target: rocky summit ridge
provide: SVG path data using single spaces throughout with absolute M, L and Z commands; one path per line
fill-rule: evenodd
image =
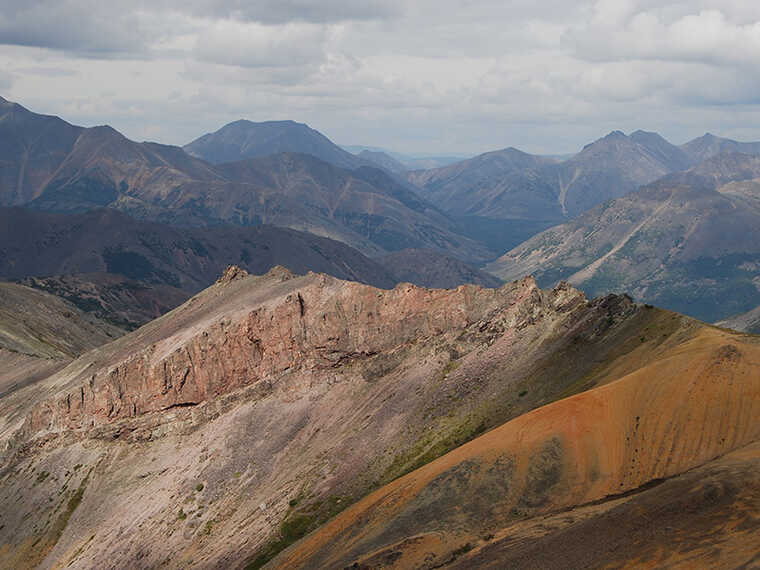
M 537 407 L 594 386 L 600 362 L 632 367 L 635 359 L 690 334 L 693 321 L 655 309 L 647 309 L 620 295 L 588 301 L 583 293 L 563 283 L 551 290 L 541 290 L 530 277 L 492 289 L 468 285 L 445 291 L 401 284 L 390 291 L 314 273 L 297 276 L 278 266 L 263 276 L 248 275 L 232 266 L 218 282 L 160 318 L 0 398 L 0 566 L 13 567 L 68 565 L 72 568 L 260 566 L 291 543 L 367 493 L 484 432 Z

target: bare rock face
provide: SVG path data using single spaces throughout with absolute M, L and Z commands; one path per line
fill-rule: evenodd
M 157 342 L 83 378 L 81 383 L 36 406 L 29 416 L 25 428 L 27 433 L 84 430 L 117 420 L 184 406 L 193 406 L 251 384 L 268 383 L 287 372 L 324 370 L 373 357 L 420 339 L 454 333 L 504 307 L 499 330 L 526 326 L 552 312 L 585 303 L 585 295 L 563 284 L 545 296 L 530 277 L 508 288 L 493 290 L 465 286 L 452 290 L 429 290 L 404 283 L 389 292 L 354 283 L 341 282 L 327 276 L 314 274 L 293 281 L 295 285 L 269 303 L 231 317 L 222 317 L 190 335 L 186 332 Z M 248 277 L 248 273 L 236 266 L 229 266 L 215 287 L 224 287 Z M 294 277 L 285 268 L 277 267 L 265 276 L 271 282 L 283 282 Z
M 247 271 L 236 265 L 229 265 L 223 273 L 221 277 L 216 281 L 217 284 L 222 283 L 227 283 L 239 279 L 243 278 L 249 275 Z
M 430 290 L 403 283 L 388 291 L 319 274 L 296 276 L 280 267 L 257 277 L 230 267 L 219 282 L 157 320 L 0 399 L 0 513 L 0 567 L 69 564 L 71 568 L 164 567 L 225 568 L 264 563 L 288 544 L 372 490 L 522 413 L 595 384 L 599 365 L 656 350 L 689 331 L 682 318 L 634 305 L 628 297 L 612 296 L 591 302 L 566 283 L 544 292 L 528 277 L 493 290 L 469 285 L 450 290 Z M 72 507 L 64 516 L 58 503 Z

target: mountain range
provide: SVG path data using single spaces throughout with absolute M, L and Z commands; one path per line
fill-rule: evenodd
M 677 215 L 671 206 L 659 204 L 660 195 L 637 190 L 646 185 L 705 185 L 747 177 L 725 151 L 760 152 L 760 143 L 740 143 L 708 134 L 678 147 L 653 132 L 611 133 L 564 160 L 528 154 L 511 147 L 431 170 L 403 172 L 403 166 L 385 152 L 363 150 L 360 156 L 351 154 L 308 126 L 291 121 L 236 121 L 181 148 L 129 140 L 110 127 L 78 128 L 56 117 L 35 114 L 6 100 L 0 101 L 0 200 L 4 203 L 44 211 L 76 213 L 106 207 L 149 221 L 174 227 L 212 228 L 219 225 L 284 227 L 338 240 L 377 260 L 373 270 L 349 274 L 335 268 L 341 264 L 299 263 L 294 248 L 268 259 L 266 267 L 247 265 L 242 247 L 228 251 L 196 276 L 195 285 L 178 284 L 175 272 L 160 284 L 193 293 L 205 285 L 227 264 L 238 263 L 258 273 L 275 263 L 289 264 L 295 271 L 317 270 L 386 287 L 402 279 L 433 287 L 456 285 L 467 280 L 493 285 L 494 281 L 467 264 L 483 265 L 500 279 L 514 279 L 532 271 L 543 285 L 568 277 L 591 294 L 628 290 L 636 297 L 714 321 L 747 311 L 757 305 L 752 238 L 755 220 L 752 184 L 715 191 L 708 202 L 694 200 Z M 656 250 L 640 246 L 636 258 L 612 266 L 625 233 L 656 210 L 666 224 L 679 216 L 695 216 L 700 208 L 709 208 L 696 225 L 687 220 L 666 230 L 669 240 L 692 244 L 686 260 L 683 246 L 664 257 Z M 16 260 L 20 269 L 5 275 L 16 279 L 110 272 L 100 264 L 31 272 L 29 264 Z M 549 234 L 555 241 L 565 231 L 564 257 L 524 254 Z M 133 326 L 178 302 L 176 292 L 165 288 L 166 300 L 144 295 L 146 312 Z M 113 279 L 93 278 L 86 287 L 110 287 L 101 297 L 116 300 Z M 71 291 L 76 279 L 66 286 L 48 279 L 46 291 Z M 580 227 L 593 226 L 594 243 L 579 238 Z M 720 238 L 721 226 L 738 228 L 730 237 Z M 573 274 L 592 263 L 592 278 Z M 737 267 L 732 277 L 716 275 L 730 266 Z M 629 250 L 641 235 L 625 240 Z M 346 256 L 333 248 L 329 256 Z M 144 254 L 125 244 L 125 251 Z M 677 178 L 687 170 L 693 178 Z M 171 254 L 182 257 L 186 248 Z M 122 272 L 121 279 L 136 279 Z
M 669 175 L 621 198 L 604 203 L 565 224 L 554 227 L 529 239 L 489 265 L 488 271 L 508 280 L 530 272 L 543 285 L 565 280 L 582 288 L 592 295 L 610 291 L 627 291 L 638 299 L 683 312 L 708 321 L 714 321 L 746 311 L 760 304 L 760 243 L 757 238 L 760 225 L 760 157 L 734 153 L 718 155 L 685 172 Z
M 310 154 L 280 153 L 216 166 L 185 153 L 181 148 L 151 143 L 134 143 L 110 127 L 81 128 L 70 125 L 58 118 L 38 115 L 4 99 L 0 107 L 0 181 L 0 205 L 22 205 L 52 212 L 76 212 L 105 206 L 121 210 L 139 218 L 186 226 L 274 224 L 338 239 L 374 256 L 406 248 L 427 248 L 478 261 L 494 256 L 487 248 L 458 233 L 456 224 L 435 207 L 418 197 L 410 188 L 382 170 L 356 159 L 356 170 L 346 170 Z M 295 125 L 300 133 L 301 126 L 328 150 L 351 156 L 308 127 Z
M 278 266 L 260 277 L 231 266 L 217 282 L 176 309 L 129 334 L 56 365 L 26 383 L 15 382 L 0 398 L 0 565 L 8 568 L 65 565 L 71 568 L 152 567 L 267 568 L 489 567 L 508 562 L 533 567 L 564 563 L 576 567 L 626 563 L 701 565 L 724 561 L 743 565 L 756 556 L 760 393 L 760 347 L 755 338 L 714 328 L 665 310 L 635 304 L 629 297 L 612 295 L 592 300 L 566 284 L 542 291 L 530 277 L 492 290 L 470 285 L 451 290 L 429 290 L 406 284 L 386 291 L 320 274 L 297 276 Z
M 513 148 L 486 153 L 458 163 L 435 169 L 409 172 L 408 179 L 419 188 L 421 196 L 435 203 L 466 226 L 468 235 L 478 238 L 493 247 L 511 248 L 546 228 L 575 217 L 605 201 L 620 197 L 670 173 L 686 170 L 704 160 L 729 150 L 739 150 L 751 154 L 760 154 L 760 143 L 741 143 L 708 134 L 678 147 L 672 144 L 656 133 L 639 130 L 627 135 L 617 130 L 586 146 L 578 153 L 564 160 L 528 154 Z

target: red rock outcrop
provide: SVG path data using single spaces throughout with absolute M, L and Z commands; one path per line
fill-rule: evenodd
M 28 436 L 41 431 L 83 430 L 116 420 L 183 406 L 193 406 L 254 383 L 264 382 L 268 387 L 284 374 L 306 369 L 316 370 L 336 367 L 357 359 L 365 359 L 410 342 L 442 334 L 453 334 L 497 311 L 500 315 L 502 330 L 526 326 L 545 316 L 586 302 L 583 294 L 564 285 L 548 293 L 542 292 L 531 277 L 496 290 L 465 285 L 453 290 L 429 290 L 405 283 L 387 291 L 355 283 L 344 282 L 321 274 L 297 278 L 282 268 L 275 268 L 266 276 L 269 282 L 288 282 L 286 287 L 263 305 L 239 308 L 235 314 L 216 313 L 194 328 L 157 341 L 116 362 L 103 362 L 99 369 L 81 378 L 79 384 L 36 406 L 29 415 L 24 430 Z M 230 267 L 216 285 L 193 301 L 202 304 L 205 296 L 224 294 L 224 288 L 247 277 L 243 269 Z

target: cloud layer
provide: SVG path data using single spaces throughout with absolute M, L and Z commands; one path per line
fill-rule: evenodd
M 385 146 L 399 151 L 423 153 L 473 153 L 512 145 L 536 152 L 569 152 L 612 129 L 653 129 L 680 143 L 707 130 L 744 139 L 760 139 L 760 126 L 755 118 L 760 104 L 760 5 L 739 0 L 707 1 L 602 0 L 572 3 L 564 1 L 420 0 L 416 2 L 332 0 L 185 0 L 128 0 L 114 4 L 87 0 L 5 0 L 0 19 L 0 88 L 5 96 L 40 112 L 55 113 L 80 124 L 110 123 L 133 138 L 183 143 L 240 116 L 256 120 L 287 118 L 307 122 L 340 143 Z

